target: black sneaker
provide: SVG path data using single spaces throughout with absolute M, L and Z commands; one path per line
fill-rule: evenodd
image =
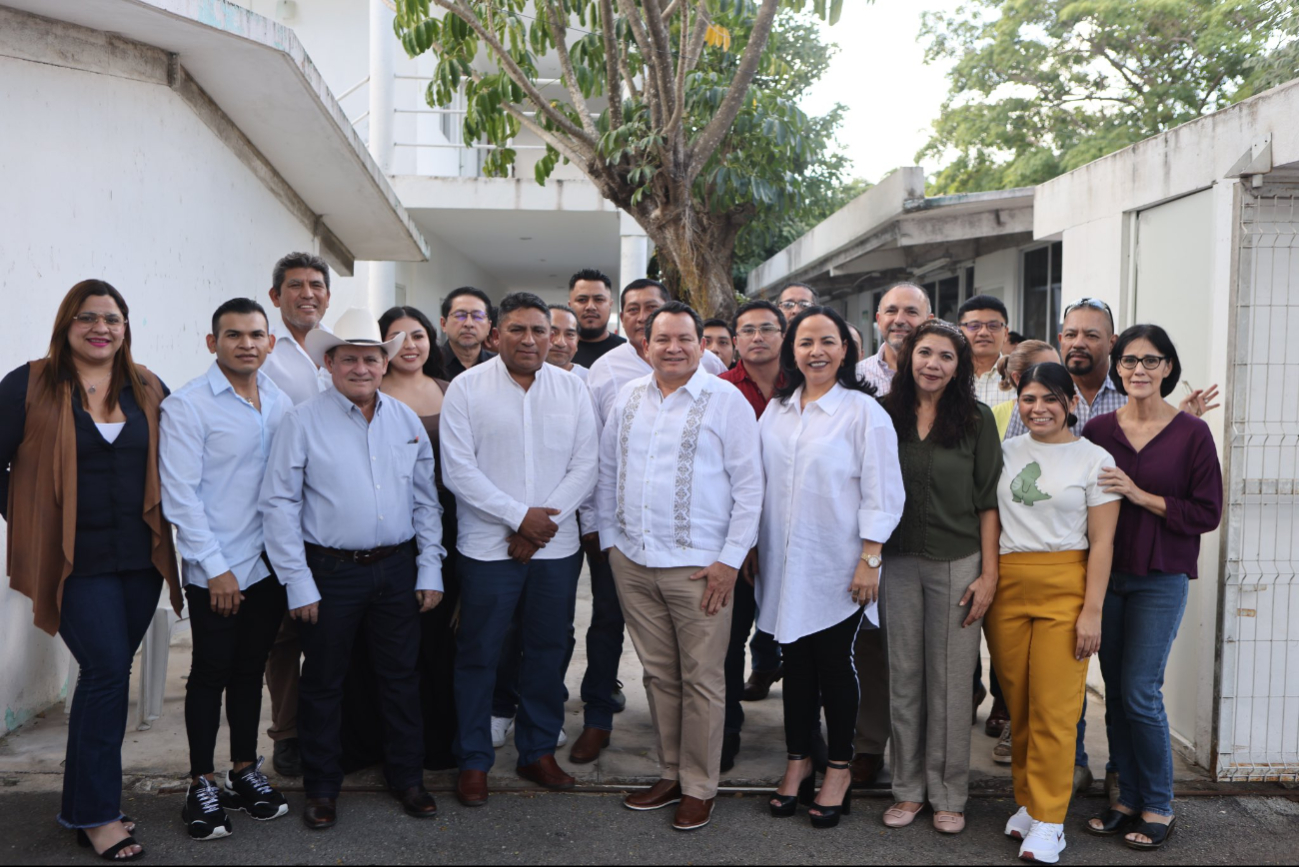
M 260 772 L 265 758 L 259 757 L 255 765 L 251 765 L 239 772 L 228 771 L 223 781 L 223 798 L 225 805 L 231 809 L 245 812 L 255 819 L 262 821 L 274 819 L 284 815 L 288 812 L 288 805 L 285 797 L 271 786 L 266 776 Z
M 199 782 L 190 784 L 181 818 L 186 822 L 189 835 L 193 840 L 202 841 L 222 838 L 231 835 L 231 824 L 220 803 L 220 790 L 215 783 L 201 776 Z
M 623 689 L 623 684 L 620 680 L 616 680 L 614 689 L 611 694 L 611 701 L 613 705 L 613 713 L 620 713 L 625 710 L 627 701 Z
M 273 764 L 275 770 L 281 777 L 301 777 L 303 773 L 298 738 L 277 740 L 274 745 Z

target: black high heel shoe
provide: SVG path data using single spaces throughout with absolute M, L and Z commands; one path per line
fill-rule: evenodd
M 836 827 L 842 815 L 849 815 L 851 806 L 852 787 L 851 783 L 845 791 L 842 803 L 838 805 L 829 806 L 814 801 L 811 806 L 820 811 L 820 815 L 809 812 L 809 818 L 813 827 L 819 829 Z M 827 768 L 834 770 L 850 770 L 851 766 L 847 763 L 827 762 Z
M 798 804 L 809 805 L 813 803 L 814 797 L 814 785 L 815 769 L 810 769 L 808 773 L 800 783 L 797 794 L 792 796 L 786 796 L 775 794 L 769 799 L 769 809 L 773 817 L 790 817 L 795 815 Z M 791 754 L 786 757 L 790 761 L 801 761 L 808 760 L 808 756 Z
M 143 857 L 145 853 L 143 848 L 137 853 L 118 858 L 117 854 L 128 847 L 140 845 L 133 837 L 129 835 L 103 852 L 94 853 L 100 858 L 115 862 L 125 862 L 137 860 Z M 90 848 L 94 851 L 93 843 L 83 829 L 77 829 L 77 844 L 83 848 Z

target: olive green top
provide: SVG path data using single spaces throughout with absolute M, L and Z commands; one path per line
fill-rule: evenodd
M 997 486 L 1003 463 L 1000 437 L 992 410 L 981 402 L 978 406 L 980 417 L 975 431 L 965 436 L 956 448 L 944 448 L 932 442 L 932 436 L 920 441 L 915 430 L 898 432 L 900 463 L 906 498 L 902 519 L 883 549 L 885 553 L 914 555 L 940 561 L 954 561 L 977 553 L 981 549 L 979 512 L 997 508 Z

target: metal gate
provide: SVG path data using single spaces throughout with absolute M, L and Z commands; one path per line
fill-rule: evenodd
M 1223 531 L 1217 724 L 1217 779 L 1238 781 L 1299 780 L 1299 531 L 1299 288 L 1299 189 L 1293 186 L 1252 188 L 1240 184 L 1236 277 L 1231 312 L 1232 341 L 1229 348 L 1228 443 L 1226 454 L 1227 503 Z

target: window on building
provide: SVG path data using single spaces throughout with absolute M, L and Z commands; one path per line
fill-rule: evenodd
M 1021 295 L 1020 301 L 1021 321 L 1017 330 L 1028 338 L 1043 340 L 1057 346 L 1060 321 L 1062 270 L 1062 242 L 1054 243 L 1023 252 Z
M 962 286 L 961 275 L 952 275 L 938 278 L 922 285 L 929 297 L 931 307 L 937 318 L 952 322 L 956 321 L 957 310 L 969 294 L 968 284 L 972 283 L 972 279 L 968 281 L 966 286 Z M 972 273 L 972 268 L 968 270 Z

